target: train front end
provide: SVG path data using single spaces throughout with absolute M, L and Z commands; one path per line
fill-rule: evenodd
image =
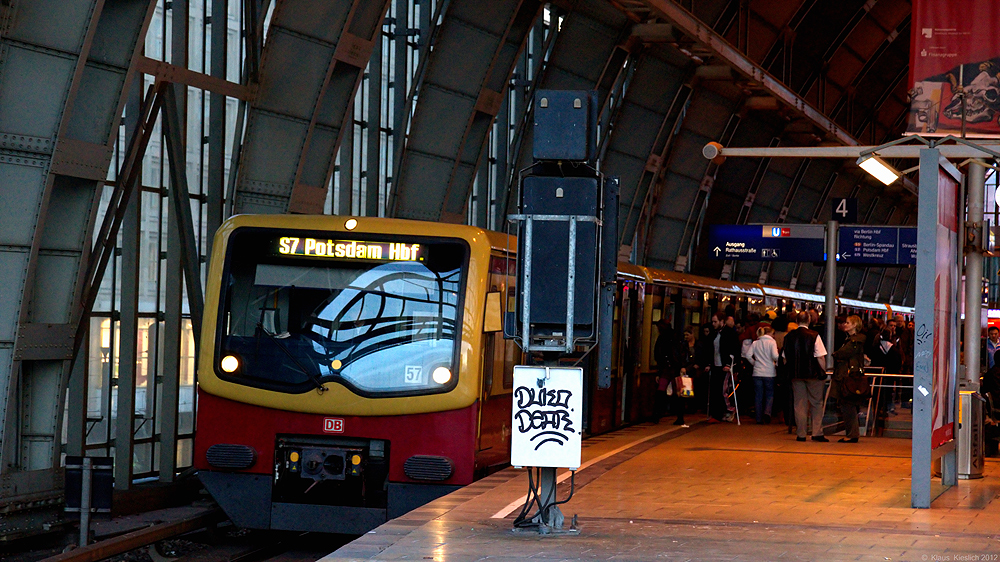
M 199 366 L 199 400 L 195 464 L 204 485 L 236 524 L 247 528 L 362 533 L 473 480 L 482 317 L 482 283 L 468 281 L 485 278 L 490 246 L 481 229 L 389 219 L 285 216 L 234 216 L 218 232 L 209 276 Z

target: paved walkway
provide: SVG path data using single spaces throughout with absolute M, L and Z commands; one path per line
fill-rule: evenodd
M 513 561 L 518 560 L 757 560 L 1000 561 L 1000 461 L 987 459 L 984 479 L 963 481 L 947 490 L 934 480 L 932 509 L 921 510 L 910 508 L 910 440 L 866 437 L 857 444 L 798 442 L 780 425 L 693 424 L 689 429 L 665 424 L 645 424 L 585 442 L 582 469 L 577 473 L 575 496 L 562 508 L 568 519 L 577 514 L 579 534 L 555 536 L 511 532 L 513 519 L 521 509 L 512 509 L 528 489 L 525 470 L 507 469 L 395 520 L 323 558 L 322 562 L 357 560 Z M 559 497 L 567 496 L 569 479 L 559 485 Z

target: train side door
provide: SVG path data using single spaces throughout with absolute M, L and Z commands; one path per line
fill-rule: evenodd
M 613 423 L 614 427 L 620 427 L 630 420 L 629 409 L 633 396 L 631 387 L 634 379 L 635 360 L 638 353 L 635 348 L 638 343 L 634 337 L 636 315 L 642 312 L 637 308 L 641 297 L 639 289 L 642 285 L 637 283 L 621 291 L 622 300 L 620 309 L 616 341 L 618 350 L 616 375 L 613 380 L 613 385 L 616 391 Z
M 621 333 L 623 329 L 623 310 L 627 301 L 626 286 L 620 278 L 616 284 L 615 297 L 613 309 L 612 342 L 612 355 L 610 369 L 610 387 L 602 389 L 598 387 L 598 374 L 597 369 L 592 369 L 590 377 L 590 400 L 588 432 L 593 435 L 600 434 L 611 430 L 618 425 L 614 422 L 618 415 L 618 406 L 620 398 L 620 359 L 622 355 L 622 344 Z
M 643 343 L 643 318 L 646 289 L 645 283 L 636 282 L 628 303 L 624 308 L 627 312 L 623 320 L 627 329 L 622 331 L 625 339 L 622 349 L 627 353 L 622 356 L 621 375 L 620 380 L 622 385 L 620 419 L 622 425 L 638 421 L 640 404 L 642 399 L 640 392 L 641 354 Z
M 504 466 L 509 460 L 509 449 L 511 430 L 511 400 L 513 384 L 513 367 L 520 362 L 520 351 L 514 341 L 504 339 L 502 330 L 483 333 L 482 388 L 480 399 L 480 419 L 478 448 L 476 456 L 477 471 L 487 473 Z M 507 290 L 515 285 L 515 271 L 514 262 L 494 255 L 491 259 L 488 288 L 489 292 L 497 294 L 502 307 L 506 307 Z

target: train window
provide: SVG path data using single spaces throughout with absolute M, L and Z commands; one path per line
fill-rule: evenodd
M 491 255 L 489 281 L 491 293 L 497 290 L 499 298 L 505 298 L 506 303 L 499 303 L 504 309 L 505 333 L 509 332 L 506 337 L 513 335 L 513 318 L 517 311 L 516 302 L 516 262 L 510 257 L 503 255 Z M 513 366 L 519 362 L 520 358 L 519 349 L 512 339 L 502 339 L 495 335 L 495 343 L 491 357 L 487 356 L 484 361 L 491 362 L 494 375 L 492 389 L 493 394 L 504 394 L 513 388 Z M 502 372 L 502 378 L 495 375 Z M 491 298 L 488 293 L 487 298 Z
M 497 332 L 502 330 L 501 292 L 488 292 L 486 298 L 484 318 L 484 332 Z
M 455 240 L 327 241 L 330 248 L 342 243 L 349 251 L 354 243 L 367 250 L 344 256 L 287 252 L 292 246 L 278 241 L 307 239 L 308 232 L 297 239 L 282 231 L 280 240 L 272 229 L 240 229 L 230 236 L 226 276 L 221 300 L 223 307 L 216 364 L 230 354 L 238 359 L 237 368 L 218 375 L 237 382 L 292 392 L 305 392 L 328 380 L 337 380 L 362 395 L 407 395 L 446 391 L 457 382 L 457 357 L 464 281 L 468 252 L 464 243 Z

